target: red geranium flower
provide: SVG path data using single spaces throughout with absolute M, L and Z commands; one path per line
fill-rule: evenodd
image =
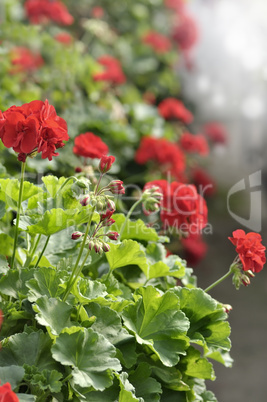
M 31 23 L 35 24 L 46 23 L 50 21 L 53 21 L 59 24 L 64 25 L 69 25 L 73 23 L 73 17 L 69 13 L 67 8 L 64 3 L 59 0 L 48 1 L 46 0 L 27 0 L 24 5 L 26 13 Z
M 171 42 L 168 37 L 165 36 L 155 31 L 151 31 L 144 35 L 142 39 L 143 43 L 150 45 L 157 53 L 165 53 L 169 51 L 172 45 Z
M 92 8 L 91 13 L 92 17 L 97 18 L 102 18 L 104 14 L 104 11 L 102 7 L 96 6 Z
M 169 227 L 174 227 L 183 232 L 188 232 L 191 234 L 198 234 L 207 225 L 207 208 L 206 203 L 202 196 L 198 194 L 195 185 L 187 185 L 182 183 L 176 182 L 169 183 L 165 180 L 156 180 L 146 184 L 144 189 L 150 188 L 153 186 L 158 186 L 163 194 L 163 200 L 162 200 L 160 217 L 165 229 Z
M 0 401 L 7 402 L 19 402 L 19 398 L 17 396 L 12 390 L 10 383 L 5 383 L 4 385 L 0 386 Z
M 262 244 L 262 239 L 260 234 L 253 232 L 245 233 L 244 230 L 239 229 L 233 232 L 233 237 L 228 237 L 231 242 L 236 246 L 236 251 L 243 266 L 243 271 L 251 271 L 256 273 L 261 271 L 266 261 L 265 250 L 267 249 Z
M 65 45 L 67 45 L 71 44 L 73 40 L 72 36 L 68 33 L 67 32 L 63 32 L 58 34 L 53 38 L 57 41 Z
M 175 177 L 180 178 L 185 169 L 185 158 L 183 153 L 177 144 L 171 142 L 166 139 L 162 138 L 156 138 L 147 136 L 142 138 L 140 145 L 135 155 L 135 161 L 139 164 L 144 164 L 149 161 L 153 161 L 160 165 L 161 170 L 165 173 L 169 171 Z
M 220 144 L 225 144 L 227 141 L 227 132 L 225 127 L 223 124 L 216 122 L 212 122 L 205 124 L 203 128 L 203 132 L 212 142 Z
M 216 190 L 216 184 L 213 178 L 204 170 L 199 167 L 192 170 L 192 179 L 194 183 L 201 191 L 200 191 L 203 196 L 211 196 L 215 194 Z
M 160 102 L 158 106 L 158 110 L 161 116 L 167 120 L 172 119 L 177 119 L 182 121 L 183 123 L 188 124 L 192 122 L 193 118 L 193 116 L 191 112 L 187 109 L 186 108 L 182 102 L 174 98 L 167 98 Z
M 184 10 L 185 6 L 185 0 L 164 0 L 164 3 L 167 8 L 172 9 L 176 11 L 181 12 Z
M 209 147 L 206 138 L 202 135 L 200 134 L 194 135 L 188 132 L 184 132 L 181 137 L 179 143 L 183 150 L 188 152 L 189 153 L 197 153 L 204 156 L 208 154 L 209 152 Z
M 96 81 L 105 81 L 109 82 L 113 84 L 123 84 L 126 80 L 125 76 L 122 70 L 121 65 L 119 61 L 113 57 L 108 55 L 106 55 L 101 57 L 97 60 L 99 64 L 103 65 L 105 67 L 105 71 L 103 72 L 97 73 L 93 75 L 93 79 Z
M 34 53 L 29 49 L 25 47 L 17 47 L 12 49 L 10 54 L 11 56 L 11 62 L 14 67 L 10 70 L 10 73 L 27 72 L 32 72 L 37 69 L 41 67 L 44 63 L 43 59 L 39 53 Z
M 183 13 L 181 13 L 178 17 L 175 26 L 173 27 L 172 38 L 178 45 L 179 48 L 183 51 L 187 51 L 193 47 L 197 41 L 198 37 L 198 30 L 196 22 L 194 18 L 187 14 Z
M 95 158 L 100 158 L 104 155 L 106 155 L 109 151 L 108 147 L 99 137 L 94 134 L 90 132 L 86 132 L 86 133 L 81 134 L 75 138 L 73 152 L 77 155 L 94 159 Z
M 36 100 L 18 107 L 14 105 L 2 113 L 0 110 L 0 137 L 4 145 L 8 148 L 13 148 L 15 152 L 19 153 L 18 160 L 25 161 L 27 156 L 35 152 L 42 153 L 42 159 L 47 158 L 51 160 L 53 156 L 59 155 L 55 150 L 64 146 L 63 141 L 67 141 L 69 137 L 67 133 L 67 125 L 64 119 L 58 117 L 53 106 L 49 104 L 47 100 L 45 102 Z

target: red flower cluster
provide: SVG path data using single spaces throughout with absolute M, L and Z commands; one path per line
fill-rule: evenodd
M 177 119 L 181 121 L 186 124 L 188 124 L 192 122 L 193 118 L 193 116 L 191 112 L 187 109 L 186 108 L 182 102 L 174 98 L 165 98 L 162 102 L 160 102 L 158 106 L 158 110 L 160 114 L 163 118 L 167 120 L 172 119 Z
M 55 35 L 54 39 L 59 42 L 65 45 L 67 45 L 71 44 L 73 40 L 72 36 L 68 33 L 67 32 L 63 32 L 61 33 L 60 33 L 56 35 Z
M 153 161 L 160 165 L 165 174 L 169 170 L 174 177 L 180 178 L 183 173 L 185 169 L 185 158 L 183 153 L 177 144 L 171 142 L 164 138 L 156 138 L 147 136 L 142 138 L 140 145 L 135 155 L 135 161 L 139 164 L 144 164 L 149 161 Z
M 10 383 L 5 383 L 4 385 L 0 386 L 0 401 L 7 402 L 19 402 L 19 398 L 17 396 L 12 390 Z
M 125 76 L 123 72 L 119 61 L 113 57 L 108 55 L 106 55 L 101 57 L 97 60 L 99 64 L 103 65 L 105 67 L 105 71 L 103 72 L 97 73 L 93 75 L 93 79 L 96 81 L 105 81 L 109 82 L 113 84 L 123 84 L 126 80 Z
M 55 108 L 46 101 L 36 100 L 18 107 L 14 105 L 2 113 L 0 110 L 0 137 L 4 145 L 8 148 L 12 147 L 14 151 L 19 153 L 18 160 L 25 161 L 27 156 L 35 152 L 42 153 L 42 159 L 48 158 L 50 161 L 53 156 L 59 155 L 55 150 L 64 146 L 63 141 L 67 141 L 69 137 L 67 133 L 67 125 L 64 119 L 56 115 Z
M 155 31 L 151 31 L 149 32 L 143 36 L 142 41 L 144 43 L 149 45 L 158 53 L 164 53 L 168 52 L 171 48 L 172 44 L 168 37 L 165 36 Z
M 15 73 L 24 72 L 32 72 L 37 69 L 41 67 L 44 63 L 43 59 L 39 53 L 34 53 L 29 49 L 25 47 L 17 47 L 12 49 L 10 54 L 11 60 L 11 64 L 14 66 L 10 71 L 11 74 Z
M 204 170 L 203 169 L 198 167 L 198 168 L 193 169 L 192 174 L 192 178 L 193 182 L 196 186 L 196 187 L 201 189 L 201 194 L 204 196 L 211 196 L 215 194 L 216 190 L 216 184 L 212 177 Z
M 195 266 L 203 259 L 206 254 L 207 250 L 207 245 L 203 240 L 200 234 L 191 234 L 187 237 L 181 239 L 181 242 L 184 249 L 185 254 L 185 258 L 187 262 L 187 265 L 190 266 L 194 267 Z
M 95 159 L 96 158 L 100 158 L 104 155 L 108 153 L 109 150 L 107 145 L 101 140 L 101 138 L 90 132 L 86 132 L 77 136 L 74 141 L 74 145 L 73 152 L 78 155 L 83 157 Z
M 229 239 L 236 247 L 236 251 L 243 266 L 243 271 L 251 271 L 256 273 L 261 271 L 266 261 L 265 250 L 267 249 L 262 244 L 262 239 L 260 234 L 253 232 L 245 233 L 244 230 L 239 229 L 233 232 L 233 237 L 229 237 Z
M 203 132 L 212 142 L 220 144 L 225 144 L 227 141 L 227 132 L 225 126 L 217 122 L 212 122 L 205 124 L 203 127 Z
M 207 208 L 206 203 L 202 196 L 198 194 L 195 185 L 187 185 L 182 183 L 176 182 L 169 183 L 165 180 L 156 180 L 146 184 L 144 188 L 145 189 L 151 188 L 153 186 L 158 186 L 163 194 L 163 198 L 160 215 L 164 228 L 173 227 L 180 231 L 192 234 L 199 234 L 206 225 L 207 223 Z
M 172 38 L 177 44 L 179 48 L 183 51 L 187 51 L 192 48 L 195 44 L 198 38 L 198 30 L 195 19 L 190 16 L 190 15 L 183 13 L 182 13 L 177 16 L 177 21 L 174 27 L 173 26 Z
M 204 156 L 209 154 L 209 147 L 206 139 L 203 135 L 199 134 L 198 135 L 194 135 L 188 132 L 184 132 L 181 137 L 179 143 L 183 150 L 189 153 L 197 153 Z
M 46 23 L 50 21 L 54 21 L 56 23 L 63 25 L 68 25 L 72 24 L 74 19 L 68 11 L 67 7 L 59 0 L 48 1 L 46 0 L 26 0 L 24 5 L 27 16 L 32 24 L 39 24 Z
M 92 8 L 91 12 L 91 16 L 94 18 L 99 19 L 97 18 L 102 18 L 104 14 L 104 11 L 102 7 L 96 6 Z

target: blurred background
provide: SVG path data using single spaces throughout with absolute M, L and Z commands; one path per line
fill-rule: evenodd
M 236 228 L 242 228 L 248 232 L 251 228 L 241 224 L 232 217 L 227 209 L 227 195 L 232 186 L 244 179 L 246 188 L 233 195 L 229 201 L 232 211 L 238 205 L 239 215 L 248 220 L 251 208 L 261 214 L 261 233 L 265 245 L 267 238 L 266 203 L 266 170 L 267 116 L 266 112 L 267 94 L 267 53 L 266 46 L 267 24 L 267 2 L 263 0 L 190 0 L 187 5 L 198 24 L 199 38 L 191 52 L 191 65 L 189 69 L 185 63 L 180 65 L 180 71 L 183 90 L 185 95 L 195 106 L 195 115 L 198 123 L 204 123 L 208 120 L 220 121 L 227 127 L 228 137 L 227 143 L 214 148 L 209 158 L 209 170 L 215 178 L 224 196 L 213 202 L 209 209 L 213 232 L 212 236 L 205 236 L 209 246 L 206 257 L 197 269 L 199 285 L 203 286 L 218 277 L 218 272 L 224 273 L 234 257 L 232 246 L 227 244 L 227 238 Z M 233 367 L 229 369 L 217 364 L 215 370 L 217 377 L 215 382 L 208 385 L 214 392 L 220 402 L 266 401 L 267 388 L 267 350 L 266 346 L 267 332 L 267 274 L 265 270 L 252 280 L 252 284 L 237 291 L 233 287 L 230 280 L 212 291 L 211 295 L 221 301 L 232 305 L 233 309 L 230 314 L 230 321 L 232 328 L 232 346 L 231 355 L 234 360 Z M 257 188 L 262 192 L 256 204 L 250 205 L 249 175 L 260 170 L 261 186 Z

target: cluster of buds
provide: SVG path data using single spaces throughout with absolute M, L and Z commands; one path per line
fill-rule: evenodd
M 255 277 L 254 273 L 250 270 L 244 271 L 241 263 L 234 263 L 231 269 L 233 273 L 233 283 L 235 287 L 238 290 L 240 288 L 241 284 L 245 286 L 247 286 L 251 283 L 249 279 Z
M 104 194 L 94 195 L 96 194 L 91 194 L 91 205 L 96 207 L 97 211 L 101 213 L 104 211 L 109 210 L 114 210 L 115 212 L 115 205 L 114 201 L 110 199 L 110 196 Z
M 142 195 L 143 209 L 145 214 L 148 215 L 159 210 L 163 196 L 161 191 L 159 187 L 155 186 L 152 187 L 148 188 L 142 193 Z
M 90 238 L 88 242 L 88 247 L 90 250 L 94 249 L 96 253 L 100 254 L 100 256 L 103 252 L 107 252 L 110 250 L 110 246 L 102 240 L 98 238 L 93 238 L 95 237 L 91 238 Z
M 112 180 L 107 187 L 107 191 L 108 190 L 113 194 L 125 194 L 125 190 L 123 186 L 123 182 L 120 180 Z

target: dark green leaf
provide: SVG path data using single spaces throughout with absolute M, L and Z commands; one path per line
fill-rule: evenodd
M 4 367 L 0 367 L 0 380 L 1 384 L 4 384 L 8 382 L 10 383 L 12 389 L 16 388 L 19 383 L 20 383 L 24 376 L 24 370 L 22 367 L 14 365 Z
M 129 380 L 135 388 L 135 393 L 137 397 L 141 397 L 147 402 L 153 402 L 160 401 L 160 394 L 162 393 L 162 389 L 160 383 L 151 377 L 151 368 L 148 363 L 142 362 L 129 376 Z
M 54 297 L 61 293 L 61 288 L 60 290 L 59 286 L 61 282 L 61 278 L 67 273 L 61 271 L 61 272 L 49 267 L 43 268 L 45 267 L 41 267 L 34 271 L 34 278 L 30 279 L 26 284 L 29 289 L 28 296 L 28 300 L 32 302 L 36 301 L 39 297 L 45 296 L 53 298 Z

